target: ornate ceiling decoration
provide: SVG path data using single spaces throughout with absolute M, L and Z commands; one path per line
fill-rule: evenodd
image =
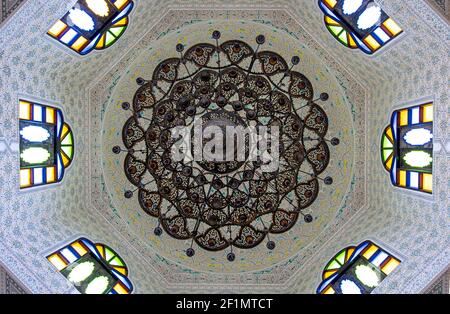
M 124 168 L 127 179 L 136 188 L 125 191 L 125 198 L 137 197 L 141 207 L 147 214 L 156 218 L 154 234 L 160 236 L 165 232 L 175 239 L 192 240 L 185 252 L 190 257 L 196 253 L 194 244 L 210 252 L 228 249 L 227 259 L 232 262 L 235 258 L 233 247 L 243 249 L 255 248 L 267 238 L 266 247 L 272 251 L 276 247 L 274 234 L 281 234 L 292 228 L 300 217 L 308 224 L 314 220 L 308 208 L 318 196 L 320 182 L 330 186 L 334 180 L 330 177 L 321 178 L 330 161 L 330 152 L 327 142 L 338 146 L 339 138 L 325 139 L 328 129 L 328 117 L 317 101 L 328 101 L 328 93 L 323 93 L 314 101 L 313 85 L 307 77 L 294 69 L 301 61 L 296 55 L 288 62 L 278 53 L 262 49 L 265 42 L 265 35 L 257 36 L 255 45 L 239 40 L 230 40 L 220 43 L 221 32 L 213 31 L 212 38 L 215 43 L 199 43 L 187 49 L 179 43 L 176 47 L 179 56 L 163 60 L 156 66 L 151 79 L 137 78 L 138 87 L 132 103 L 124 102 L 121 107 L 131 115 L 123 127 L 122 137 L 125 148 L 113 146 L 114 154 L 126 153 Z M 264 158 L 249 159 L 248 136 L 243 147 L 234 146 L 233 156 L 244 150 L 245 159 L 228 161 L 203 160 L 185 159 L 178 161 L 173 158 L 173 148 L 182 140 L 172 136 L 171 131 L 178 127 L 193 128 L 199 118 L 202 131 L 209 126 L 251 128 L 276 127 L 279 141 L 279 165 L 276 170 L 264 171 Z M 190 136 L 195 143 L 196 135 L 193 131 Z

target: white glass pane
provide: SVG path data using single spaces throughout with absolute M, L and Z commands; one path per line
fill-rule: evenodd
M 428 143 L 432 140 L 433 136 L 433 135 L 430 130 L 423 128 L 419 128 L 421 129 L 414 129 L 409 131 L 404 135 L 404 139 L 407 144 L 416 146 L 420 145 L 424 145 Z
M 410 172 L 410 187 L 418 189 L 419 187 L 419 173 L 415 172 Z
M 61 250 L 62 255 L 70 262 L 68 263 L 73 263 L 73 262 L 78 259 L 77 258 L 68 248 L 64 248 L 66 249 Z
M 92 12 L 98 16 L 103 17 L 105 17 L 109 15 L 109 9 L 108 5 L 105 0 L 86 0 L 86 3 L 88 7 Z
M 42 121 L 42 106 L 38 105 L 33 105 L 33 120 L 38 121 Z
M 75 26 L 76 26 L 80 29 L 86 31 L 90 31 L 94 30 L 95 26 L 95 23 L 92 17 L 85 11 L 81 9 L 75 8 L 74 8 L 69 11 L 69 18 Z
M 432 158 L 430 154 L 426 152 L 422 151 L 411 151 L 406 154 L 403 158 L 406 163 L 410 166 L 416 168 L 421 168 L 429 166 L 432 162 Z
M 105 276 L 101 276 L 94 278 L 88 285 L 85 291 L 86 294 L 103 294 L 107 289 L 109 285 L 109 279 Z
M 417 107 L 411 110 L 412 112 L 412 124 L 418 124 L 420 121 L 420 111 L 419 107 Z
M 373 288 L 378 286 L 380 282 L 380 280 L 377 274 L 369 266 L 363 265 L 358 265 L 356 268 L 355 273 L 357 277 L 361 282 L 362 283 L 368 287 Z
M 378 267 L 383 263 L 388 256 L 389 255 L 384 252 L 380 252 L 372 262 L 372 264 L 373 264 Z
M 45 141 L 50 137 L 50 133 L 45 129 L 41 127 L 37 126 L 26 126 L 20 131 L 20 135 L 25 139 L 30 142 L 40 143 Z
M 73 283 L 78 284 L 82 283 L 85 280 L 92 274 L 95 268 L 95 264 L 94 263 L 90 261 L 86 261 L 86 262 L 81 263 L 72 269 L 67 278 Z
M 343 294 L 362 294 L 361 290 L 360 289 L 353 281 L 349 280 L 346 279 L 341 282 L 341 286 L 340 287 Z
M 369 7 L 359 16 L 358 23 L 358 27 L 362 30 L 370 29 L 372 27 L 378 23 L 381 17 L 381 8 L 376 5 L 368 6 Z
M 46 149 L 38 147 L 32 147 L 26 149 L 22 152 L 20 156 L 21 156 L 22 160 L 29 164 L 40 164 L 44 163 L 49 159 L 51 155 L 50 154 Z
M 343 4 L 343 10 L 344 14 L 350 15 L 353 14 L 361 7 L 363 0 L 345 0 Z
M 380 38 L 383 43 L 386 43 L 390 38 L 382 28 L 378 27 L 374 32 L 376 36 Z
M 37 168 L 33 169 L 33 183 L 36 185 L 42 184 L 43 182 L 43 169 L 45 168 Z
M 74 39 L 77 34 L 76 30 L 70 29 L 62 36 L 60 40 L 64 43 L 66 44 L 70 44 L 70 42 Z

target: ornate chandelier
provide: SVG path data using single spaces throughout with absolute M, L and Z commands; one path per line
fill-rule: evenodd
M 124 164 L 125 175 L 134 188 L 125 191 L 124 196 L 129 199 L 136 195 L 143 210 L 157 219 L 154 235 L 160 236 L 165 232 L 174 238 L 191 241 L 185 252 L 189 256 L 195 256 L 194 244 L 208 251 L 218 251 L 228 248 L 227 260 L 232 261 L 236 258 L 232 248 L 250 249 L 257 246 L 267 238 L 266 248 L 273 250 L 276 245 L 270 235 L 283 233 L 292 228 L 302 216 L 304 223 L 311 223 L 314 218 L 307 210 L 317 197 L 320 182 L 330 185 L 334 180 L 330 177 L 320 177 L 329 164 L 330 152 L 327 143 L 338 146 L 339 138 L 325 139 L 328 129 L 328 119 L 324 110 L 317 104 L 317 100 L 328 101 L 328 94 L 322 93 L 319 99 L 314 99 L 313 87 L 309 79 L 293 68 L 301 62 L 299 57 L 293 56 L 289 65 L 278 53 L 260 50 L 266 39 L 263 35 L 256 36 L 256 48 L 243 41 L 235 40 L 218 43 L 222 33 L 215 31 L 211 35 L 216 44 L 200 43 L 186 50 L 180 43 L 175 47 L 180 57 L 165 59 L 157 65 L 150 80 L 137 78 L 138 87 L 132 103 L 124 102 L 121 107 L 132 114 L 124 125 L 122 136 L 125 149 L 118 146 L 112 147 L 115 154 L 126 153 Z M 274 171 L 261 171 L 264 162 L 261 158 L 249 159 L 248 138 L 242 147 L 234 147 L 233 154 L 244 150 L 245 160 L 229 161 L 183 159 L 179 161 L 173 158 L 173 147 L 181 140 L 170 133 L 177 127 L 192 127 L 198 118 L 201 122 L 202 131 L 208 126 L 228 127 L 275 126 L 279 129 L 278 138 L 279 167 Z

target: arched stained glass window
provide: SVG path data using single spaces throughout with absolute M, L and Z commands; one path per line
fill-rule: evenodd
M 63 178 L 65 169 L 70 166 L 74 155 L 74 141 L 72 132 L 70 126 L 64 122 L 64 118 L 61 110 L 50 106 L 29 102 L 24 100 L 20 100 L 19 105 L 19 125 L 20 147 L 20 187 L 21 189 L 60 182 Z
M 80 293 L 87 294 L 130 294 L 133 290 L 133 286 L 131 282 L 128 278 L 128 269 L 122 258 L 111 248 L 103 244 L 96 244 L 85 238 L 80 238 L 47 257 L 51 264 L 69 280 L 77 289 Z
M 127 28 L 129 21 L 129 15 L 133 8 L 134 4 L 132 0 L 79 0 L 72 9 L 53 25 L 47 33 L 52 37 L 81 55 L 85 55 L 89 53 L 94 49 L 101 50 L 109 47 L 115 43 L 123 34 Z
M 328 263 L 324 269 L 322 275 L 323 280 L 317 290 L 317 294 L 369 294 L 400 264 L 400 260 L 391 255 L 381 248 L 370 241 L 365 241 L 359 245 L 345 248 L 333 257 Z
M 334 37 L 342 44 L 349 48 L 354 49 L 358 48 L 368 54 L 372 54 L 377 51 L 393 39 L 398 36 L 403 32 L 396 22 L 391 18 L 376 4 L 374 0 L 319 0 L 319 5 L 325 16 L 324 21 L 327 28 Z
M 399 187 L 428 193 L 432 193 L 432 189 L 433 181 L 432 176 L 433 154 L 433 103 L 427 103 L 425 104 L 416 106 L 395 111 L 392 115 L 390 125 L 386 127 L 381 140 L 381 156 L 384 167 L 390 173 L 390 177 L 392 184 Z

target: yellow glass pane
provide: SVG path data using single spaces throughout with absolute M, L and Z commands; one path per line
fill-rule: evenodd
M 376 245 L 372 244 L 371 243 L 368 249 L 367 248 L 363 255 L 366 259 L 370 259 L 374 253 L 378 250 L 378 247 Z
M 337 0 L 323 0 L 326 5 L 330 8 L 334 8 L 337 3 Z
M 432 174 L 423 173 L 423 190 L 424 190 L 431 193 L 432 191 L 433 180 L 432 179 Z
M 374 51 L 378 50 L 381 46 L 375 39 L 373 36 L 369 35 L 364 39 L 364 41 L 369 47 L 372 51 Z
M 19 105 L 19 117 L 20 119 L 29 120 L 31 119 L 31 104 L 28 102 L 20 100 Z
M 390 156 L 389 156 L 387 161 L 386 161 L 385 165 L 387 169 L 391 170 L 393 161 L 393 159 L 392 155 Z
M 423 122 L 432 122 L 433 120 L 433 104 L 430 104 L 422 106 L 423 110 Z
M 392 35 L 393 36 L 395 36 L 402 32 L 402 30 L 398 24 L 391 18 L 388 18 L 383 24 L 386 28 Z
M 102 257 L 105 258 L 105 254 L 103 245 L 96 245 L 96 247 Z
M 118 283 L 114 286 L 114 290 L 119 294 L 128 294 L 128 290 L 127 290 L 119 283 Z
M 129 1 L 130 0 L 117 0 L 114 4 L 119 10 L 123 8 Z
M 336 269 L 332 270 L 329 270 L 324 272 L 323 277 L 323 279 L 327 279 L 328 278 L 332 275 L 338 270 Z
M 64 167 L 67 167 L 69 165 L 70 161 L 70 160 L 62 150 L 61 151 L 61 156 Z
M 357 45 L 355 41 L 354 41 L 352 36 L 349 33 L 348 35 L 348 42 L 350 47 L 355 48 L 357 47 Z
M 113 27 L 126 26 L 128 23 L 128 17 L 126 17 L 120 20 L 112 26 L 115 26 Z
M 60 271 L 66 267 L 67 265 L 67 263 L 56 253 L 48 257 L 48 260 L 55 266 L 58 271 Z
M 76 50 L 78 52 L 83 48 L 88 41 L 87 39 L 82 36 L 80 36 L 75 42 L 72 46 L 72 49 Z
M 353 253 L 354 252 L 354 248 L 351 248 L 347 250 L 347 252 L 345 262 L 347 262 Z
M 399 186 L 404 187 L 406 187 L 406 171 L 400 170 L 399 173 Z
M 117 266 L 112 267 L 123 275 L 127 276 L 125 275 L 127 275 L 127 270 L 123 267 Z
M 47 183 L 52 183 L 56 181 L 55 167 L 47 167 L 46 170 Z
M 393 135 L 391 127 L 390 127 L 386 130 L 386 134 L 389 139 L 391 142 L 392 144 L 393 142 Z
M 50 29 L 48 32 L 48 34 L 53 35 L 51 36 L 57 37 L 66 29 L 67 25 L 63 22 L 60 20 L 58 20 Z
M 341 24 L 339 23 L 327 16 L 325 16 L 325 20 L 326 24 L 334 26 L 341 26 Z
M 322 293 L 323 294 L 335 294 L 335 290 L 330 286 L 326 288 Z
M 395 259 L 396 258 L 391 258 L 390 261 L 385 264 L 381 269 L 386 275 L 389 275 L 400 263 L 401 262 Z
M 103 34 L 100 39 L 96 46 L 97 49 L 99 49 L 103 48 L 105 43 L 105 39 L 106 35 L 104 34 Z
M 408 125 L 408 109 L 405 109 L 401 110 L 399 114 L 400 118 L 400 126 L 404 126 Z
M 46 122 L 51 124 L 55 124 L 55 109 L 50 107 L 46 107 Z
M 31 185 L 31 169 L 21 169 L 20 172 L 20 187 L 27 187 Z
M 69 128 L 67 124 L 64 124 L 62 130 L 60 138 L 63 139 L 64 139 L 66 135 L 69 131 Z
M 82 244 L 78 241 L 75 242 L 71 244 L 71 245 L 74 250 L 81 256 L 85 255 L 87 252 L 87 251 Z

